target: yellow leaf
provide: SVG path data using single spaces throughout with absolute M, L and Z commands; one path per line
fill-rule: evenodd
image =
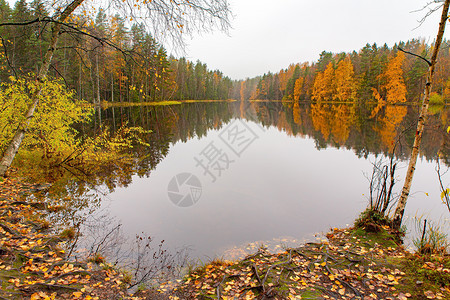
M 38 293 L 35 293 L 31 295 L 30 300 L 37 300 L 41 298 Z
M 80 298 L 82 296 L 82 292 L 73 292 L 73 296 L 77 298 Z
M 447 189 L 443 191 L 442 192 L 440 196 L 441 196 L 441 200 L 445 203 L 444 204 L 447 202 L 444 202 L 444 197 L 446 197 L 449 193 L 450 195 L 450 189 Z
M 339 289 L 339 291 L 338 291 L 340 295 L 344 295 L 345 293 L 345 288 L 341 288 L 343 289 Z

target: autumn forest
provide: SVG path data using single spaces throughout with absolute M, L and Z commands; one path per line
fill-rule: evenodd
M 292 64 L 286 69 L 274 74 L 270 73 L 264 75 L 258 80 L 248 80 L 242 83 L 241 99 L 261 99 L 294 100 L 298 101 L 309 100 L 318 102 L 325 101 L 350 102 L 361 103 L 378 101 L 382 99 L 391 104 L 405 102 L 418 102 L 424 86 L 427 64 L 416 57 L 406 54 L 399 49 L 426 57 L 431 47 L 421 40 L 412 40 L 405 42 L 400 42 L 390 47 L 386 45 L 368 44 L 358 51 L 336 54 L 324 51 L 317 62 Z M 450 55 L 448 42 L 444 42 L 446 46 L 440 53 L 440 64 L 436 72 L 436 80 L 433 86 L 436 101 L 443 103 L 444 99 L 450 99 Z
M 119 15 L 108 16 L 101 8 L 96 15 L 95 20 L 89 21 L 82 14 L 73 16 L 73 22 L 96 38 L 92 39 L 80 37 L 69 32 L 61 38 L 59 51 L 49 70 L 53 77 L 62 78 L 66 84 L 77 92 L 77 97 L 97 103 L 103 100 L 111 102 L 142 102 L 172 100 L 244 99 L 257 100 L 328 101 L 364 103 L 382 100 L 390 104 L 402 102 L 418 102 L 424 86 L 427 67 L 425 62 L 404 52 L 408 52 L 428 57 L 432 45 L 426 44 L 424 40 L 416 39 L 391 45 L 368 44 L 350 53 L 335 53 L 323 51 L 316 62 L 295 62 L 277 73 L 267 73 L 259 77 L 233 81 L 218 70 L 209 70 L 206 64 L 168 55 L 163 45 L 157 43 L 142 25 L 136 24 L 127 29 L 127 21 Z M 7 53 L 9 60 L 2 59 L 0 80 L 7 81 L 9 76 L 25 75 L 36 72 L 48 43 L 49 28 L 38 23 L 27 27 L 20 27 L 18 31 L 6 27 L 0 29 L 4 51 L 3 58 Z M 5 0 L 0 0 L 1 11 L 0 22 L 22 22 L 48 17 L 43 4 L 38 0 L 28 3 L 24 0 L 18 1 L 11 9 Z M 433 86 L 434 102 L 443 103 L 450 100 L 450 55 L 448 42 L 444 41 L 444 46 L 441 52 Z
M 450 211 L 450 42 L 444 31 L 449 19 L 450 0 L 429 1 L 419 12 L 425 14 L 419 26 L 426 20 L 433 24 L 433 36 L 394 35 L 380 28 L 411 27 L 398 21 L 407 14 L 392 5 L 394 23 L 379 25 L 393 16 L 383 14 L 375 30 L 365 28 L 372 23 L 357 8 L 368 7 L 367 1 L 359 1 L 358 7 L 332 1 L 340 23 L 332 25 L 325 17 L 312 38 L 300 38 L 304 32 L 292 32 L 284 22 L 290 6 L 304 16 L 294 22 L 312 22 L 323 3 L 307 1 L 287 1 L 281 5 L 259 0 L 242 22 L 249 1 L 213 0 L 114 0 L 106 1 L 70 0 L 0 0 L 0 299 L 138 299 L 450 299 L 450 229 L 448 220 Z M 344 21 L 350 21 L 349 40 L 329 38 Z M 251 47 L 266 45 L 269 35 L 277 50 L 268 55 Z M 355 23 L 363 28 L 364 39 L 350 44 L 350 32 L 358 33 Z M 217 32 L 235 40 L 220 44 Z M 200 42 L 204 56 L 188 43 Z M 290 44 L 276 40 L 274 36 L 302 43 Z M 371 1 L 372 8 L 387 9 L 384 5 Z M 250 34 L 239 26 L 251 26 Z

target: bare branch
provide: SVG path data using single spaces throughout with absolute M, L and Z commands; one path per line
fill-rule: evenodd
M 9 67 L 10 67 L 14 74 L 16 78 L 18 78 L 15 68 L 13 67 L 9 59 L 7 49 L 5 44 L 5 40 L 0 36 L 1 41 L 3 46 L 6 60 Z
M 27 26 L 36 23 L 43 22 L 44 20 L 40 18 L 36 18 L 36 19 L 30 21 L 24 22 L 12 22 L 0 23 L 0 27 L 5 26 Z
M 65 78 L 57 69 L 52 63 L 50 66 L 64 81 L 66 86 L 69 86 Z
M 442 181 L 442 175 L 446 173 L 448 170 L 446 172 L 442 173 L 441 172 L 440 163 L 440 159 L 438 156 L 436 170 L 438 176 L 438 180 L 440 185 L 442 198 L 443 201 L 446 205 L 450 213 L 450 196 L 448 192 L 448 189 L 445 188 Z M 444 200 L 445 198 L 445 202 Z
M 428 3 L 420 9 L 411 12 L 421 12 L 427 10 L 428 10 L 425 15 L 425 16 L 418 20 L 419 24 L 418 26 L 414 28 L 414 30 L 418 28 L 424 23 L 427 18 L 435 12 L 439 10 L 444 4 L 443 5 L 444 0 L 435 0 L 433 1 Z M 435 7 L 431 7 L 432 5 L 442 3 Z
M 401 49 L 403 48 L 398 47 L 397 49 L 402 52 L 406 53 L 419 58 L 425 61 L 428 65 L 429 66 L 431 66 L 431 62 L 427 59 L 421 56 L 408 51 Z

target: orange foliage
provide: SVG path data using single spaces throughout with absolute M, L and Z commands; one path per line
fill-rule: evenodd
M 289 127 L 289 123 L 286 116 L 286 112 L 285 111 L 281 111 L 278 120 L 277 127 L 279 131 L 282 131 L 286 132 L 289 136 L 292 136 L 292 129 L 290 125 Z
M 291 64 L 286 71 L 282 70 L 280 71 L 279 76 L 279 85 L 280 83 L 279 90 L 282 92 L 286 90 L 287 84 L 289 80 L 292 76 L 297 65 L 298 64 Z
M 450 100 L 450 78 L 449 78 L 446 83 L 445 89 L 443 95 L 445 100 Z
M 342 145 L 346 142 L 349 136 L 350 132 L 350 127 L 353 123 L 354 117 L 354 111 L 351 106 L 347 105 L 335 105 L 332 107 L 333 119 L 333 125 L 331 131 L 333 135 L 335 142 Z
M 403 120 L 406 115 L 407 111 L 407 107 L 403 106 L 394 106 L 388 105 L 385 111 L 385 115 L 380 119 L 379 124 L 375 129 L 376 132 L 378 132 L 381 138 L 382 144 L 389 148 L 390 152 L 393 148 L 394 144 L 397 133 L 397 127 Z
M 313 125 L 315 130 L 319 130 L 322 134 L 324 139 L 327 141 L 331 132 L 331 125 L 332 127 L 331 120 L 331 115 L 330 110 L 325 107 L 324 105 L 318 104 L 315 104 L 311 105 L 311 117 Z
M 319 72 L 316 77 L 314 82 L 312 96 L 313 99 L 319 102 L 323 100 L 328 100 L 332 98 L 333 92 L 334 67 L 331 61 L 327 66 L 324 72 Z
M 294 103 L 293 110 L 293 114 L 294 122 L 299 125 L 301 125 L 301 112 L 300 107 L 298 103 Z
M 302 93 L 302 89 L 304 81 L 304 79 L 303 77 L 299 77 L 295 82 L 294 91 L 294 100 L 298 101 L 299 100 Z
M 373 89 L 373 95 L 374 97 L 377 101 L 377 106 L 372 110 L 371 115 L 369 118 L 374 118 L 379 112 L 386 104 L 386 103 L 379 93 L 374 87 Z
M 338 144 L 342 144 L 346 142 L 349 136 L 350 131 L 350 127 L 353 123 L 354 117 L 353 119 L 354 111 L 351 106 L 345 105 L 332 105 L 313 104 L 311 107 L 311 117 L 315 130 L 319 130 L 323 136 L 326 141 L 329 139 L 331 133 L 334 138 L 334 141 L 338 143 Z
M 333 99 L 341 101 L 348 101 L 354 99 L 356 96 L 356 89 L 357 91 L 356 82 L 354 76 L 354 72 L 353 65 L 349 57 L 344 58 L 346 59 L 340 61 L 335 71 L 334 76 L 334 80 L 333 85 L 335 90 L 333 94 Z
M 406 102 L 406 96 L 407 92 L 405 82 L 404 82 L 402 66 L 405 56 L 403 52 L 397 52 L 397 55 L 389 60 L 385 73 L 380 76 L 385 82 L 382 87 L 386 92 L 386 102 L 391 103 Z

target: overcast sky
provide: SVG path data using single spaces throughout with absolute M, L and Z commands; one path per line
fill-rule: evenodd
M 425 11 L 411 12 L 423 7 L 429 0 L 318 0 L 229 0 L 235 17 L 232 21 L 232 28 L 228 35 L 217 31 L 211 34 L 198 35 L 188 42 L 188 46 L 185 51 L 188 58 L 194 61 L 198 59 L 207 64 L 210 69 L 218 69 L 233 79 L 242 79 L 264 74 L 269 71 L 277 72 L 292 63 L 311 61 L 316 61 L 323 50 L 334 52 L 358 50 L 368 43 L 387 44 L 391 47 L 395 42 L 421 37 L 432 43 L 436 35 L 441 12 L 433 14 L 422 26 L 416 29 L 419 20 L 425 15 Z M 444 37 L 449 38 L 450 27 Z

